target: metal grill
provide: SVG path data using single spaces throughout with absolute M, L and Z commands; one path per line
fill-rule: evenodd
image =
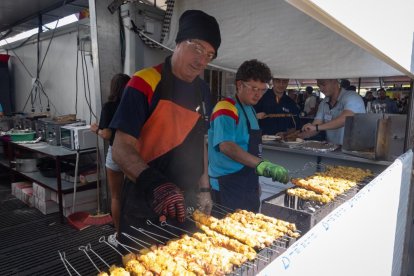
M 359 191 L 375 177 L 375 175 L 367 178 L 334 200 L 326 204 L 322 204 L 315 202 L 303 200 L 295 196 L 289 196 L 285 190 L 275 195 L 263 200 L 262 205 L 261 212 L 266 215 L 274 217 L 276 216 L 281 219 L 295 222 L 298 229 L 304 234 L 336 208 L 359 192 Z
M 1 275 L 20 275 L 18 276 L 33 275 L 68 275 L 59 257 L 58 250 L 65 250 L 68 258 L 79 271 L 83 275 L 96 275 L 96 271 L 90 262 L 86 261 L 84 255 L 76 249 L 78 245 L 94 242 L 93 245 L 98 250 L 104 246 L 98 243 L 99 237 L 103 235 L 109 235 L 115 232 L 113 227 L 108 225 L 102 226 L 93 226 L 81 231 L 77 231 L 69 225 L 60 223 L 60 218 L 58 214 L 43 215 L 41 212 L 34 208 L 30 208 L 22 202 L 11 195 L 10 184 L 9 179 L 0 181 L 0 258 Z M 99 253 L 112 263 L 118 262 L 116 253 L 106 249 Z
M 290 245 L 294 243 L 295 239 L 286 236 L 276 240 L 274 244 L 263 249 L 258 252 L 258 257 L 253 261 L 249 261 L 244 265 L 237 268 L 231 273 L 228 275 L 248 276 L 252 276 L 258 273 L 272 261 L 285 251 Z M 121 258 L 119 255 L 113 256 L 117 253 L 107 245 L 101 242 L 99 246 L 91 245 L 92 250 L 90 251 L 86 249 L 88 255 L 96 266 L 102 271 L 108 271 L 108 267 L 91 252 L 93 250 L 109 265 L 123 266 Z M 76 253 L 68 256 L 68 251 L 65 251 L 66 259 L 70 265 L 74 267 L 79 274 L 84 275 L 96 275 L 98 272 L 84 252 L 79 251 Z M 173 236 L 168 234 L 169 231 L 176 230 L 168 227 L 161 227 L 169 230 L 163 235 L 165 239 L 155 236 L 154 237 L 161 240 L 166 243 L 169 237 L 172 238 L 176 238 Z M 188 234 L 199 231 L 193 224 L 191 228 L 192 229 L 186 228 L 181 231 L 181 234 Z M 212 215 L 219 218 L 223 217 L 222 209 L 217 210 L 213 209 Z M 142 233 L 136 232 L 137 234 L 133 237 L 142 240 L 150 241 Z M 128 253 L 120 244 L 117 249 L 124 255 Z M 143 247 L 132 244 L 128 245 L 140 249 Z M 88 248 L 88 241 L 84 243 L 84 248 Z M 159 229 L 160 225 L 149 223 L 156 226 L 152 226 Z M 157 243 L 153 241 L 151 244 Z M 61 262 L 61 266 L 64 267 L 64 266 Z M 70 268 L 71 274 L 73 271 Z

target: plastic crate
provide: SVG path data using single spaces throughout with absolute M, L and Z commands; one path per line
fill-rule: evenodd
M 26 133 L 11 133 L 9 134 L 13 142 L 20 141 L 30 141 L 34 140 L 35 134 L 35 132 L 28 132 Z

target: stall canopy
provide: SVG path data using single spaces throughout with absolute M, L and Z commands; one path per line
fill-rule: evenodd
M 299 79 L 330 78 L 350 78 L 388 76 L 408 76 L 412 78 L 414 74 L 410 71 L 412 52 L 408 61 L 403 58 L 397 58 L 395 51 L 401 52 L 396 45 L 386 48 L 377 46 L 382 40 L 376 40 L 374 35 L 366 36 L 365 30 L 357 28 L 353 25 L 345 25 L 346 20 L 342 23 L 336 19 L 338 10 L 330 11 L 331 5 L 327 2 L 334 2 L 346 7 L 346 3 L 353 2 L 353 9 L 348 8 L 348 15 L 339 17 L 354 19 L 352 12 L 362 7 L 359 0 L 351 1 L 339 0 L 335 1 L 279 0 L 263 0 L 259 1 L 241 0 L 211 0 L 207 1 L 199 0 L 175 1 L 170 31 L 166 45 L 173 48 L 178 25 L 178 18 L 186 9 L 200 9 L 216 17 L 220 25 L 222 34 L 222 44 L 218 53 L 218 58 L 212 63 L 228 70 L 235 71 L 244 60 L 256 58 L 268 64 L 275 76 Z M 374 34 L 381 36 L 388 36 L 390 41 L 386 45 L 391 46 L 395 41 L 394 33 L 384 34 L 381 26 L 373 23 L 368 28 Z M 406 18 L 400 18 L 394 27 L 397 32 L 400 26 L 407 24 L 410 18 L 408 12 Z M 412 49 L 412 32 L 408 49 L 404 48 L 405 57 Z M 399 9 L 411 9 L 410 14 L 414 13 L 413 5 L 400 6 Z M 392 5 L 401 2 L 414 2 L 398 0 L 399 1 L 385 1 Z M 360 10 L 361 16 L 368 17 L 371 11 L 367 10 L 365 14 Z M 378 1 L 361 1 L 368 2 L 375 6 Z M 362 32 L 363 37 L 356 33 Z

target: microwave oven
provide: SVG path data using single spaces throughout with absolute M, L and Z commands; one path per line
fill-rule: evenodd
M 97 143 L 97 135 L 90 130 L 90 125 L 82 126 L 72 126 L 66 125 L 68 126 L 62 126 L 60 130 L 60 142 L 62 146 L 71 150 L 83 150 L 92 148 L 96 147 Z

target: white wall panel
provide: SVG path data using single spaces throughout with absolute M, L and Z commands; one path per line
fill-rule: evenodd
M 76 101 L 76 74 L 77 38 L 76 23 L 72 31 L 55 36 L 51 44 L 39 76 L 39 79 L 43 86 L 45 92 L 50 100 L 51 115 L 56 116 L 75 113 L 76 109 L 75 105 Z M 86 94 L 88 99 L 91 103 L 92 108 L 95 109 L 95 102 L 93 78 L 93 67 L 90 54 L 86 51 L 86 67 L 84 61 L 84 73 L 82 70 L 82 62 L 81 53 L 79 50 L 78 57 L 78 67 L 77 71 L 78 79 L 78 91 L 77 118 L 85 119 L 88 123 L 90 119 L 90 113 L 85 96 L 84 79 L 87 87 L 87 81 L 86 72 L 88 72 L 91 101 L 89 97 L 88 89 Z M 31 105 L 30 100 L 24 109 L 25 103 L 29 97 L 32 86 L 33 79 L 26 71 L 21 63 L 12 51 L 8 53 L 14 57 L 11 58 L 12 66 L 12 73 L 16 111 L 31 112 Z M 32 76 L 36 77 L 37 46 L 35 41 L 13 51 L 20 57 L 20 58 Z M 37 98 L 34 104 L 35 112 L 46 111 L 47 103 L 46 97 L 42 94 L 41 101 Z M 50 39 L 41 40 L 41 62 L 45 54 Z

